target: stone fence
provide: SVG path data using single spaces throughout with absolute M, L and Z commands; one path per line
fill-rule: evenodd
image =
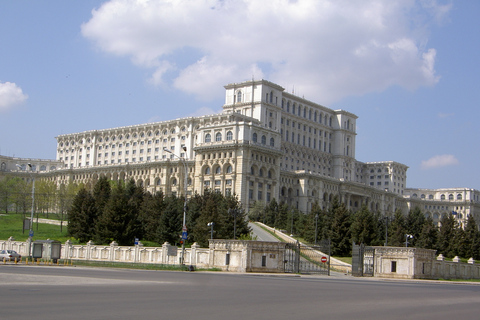
M 445 261 L 443 255 L 435 256 L 436 250 L 408 247 L 374 247 L 373 257 L 374 261 L 374 276 L 378 277 L 393 278 L 418 279 L 480 279 L 480 265 L 476 264 L 472 258 L 466 263 L 461 262 L 459 258 L 455 257 L 452 261 Z
M 245 272 L 284 272 L 285 243 L 264 241 L 228 240 L 215 239 L 209 241 L 209 248 L 201 248 L 195 243 L 189 248 L 185 248 L 185 265 L 192 265 L 198 268 L 218 268 L 224 271 Z M 115 241 L 108 245 L 96 245 L 91 241 L 84 245 L 73 245 L 69 240 L 61 246 L 61 254 L 60 259 L 110 262 L 139 263 L 173 265 L 179 265 L 182 261 L 182 249 L 166 243 L 159 247 L 145 247 L 140 243 L 134 246 L 119 246 Z M 18 242 L 11 238 L 7 240 L 0 240 L 0 250 L 15 250 L 24 257 L 29 256 L 32 241 Z M 43 249 L 44 257 L 48 257 L 49 244 L 45 244 Z

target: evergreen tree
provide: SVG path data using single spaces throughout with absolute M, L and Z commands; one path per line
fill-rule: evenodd
M 97 215 L 94 198 L 85 188 L 81 188 L 74 199 L 71 207 L 68 213 L 68 234 L 73 237 L 84 243 L 94 238 L 95 232 L 95 224 L 97 217 Z
M 153 195 L 149 193 L 145 193 L 140 212 L 139 219 L 141 223 L 144 236 L 144 239 L 150 241 L 156 241 L 157 230 L 158 230 L 162 214 L 164 207 L 163 194 L 161 191 Z
M 332 255 L 337 256 L 347 256 L 351 254 L 351 250 L 350 215 L 344 204 L 338 204 L 338 201 L 334 201 L 333 213 L 334 213 L 333 219 L 331 227 L 331 251 Z
M 480 233 L 477 225 L 473 215 L 469 215 L 467 219 L 467 223 L 465 229 L 465 258 L 472 258 L 476 260 L 480 260 Z
M 393 221 L 390 223 L 388 232 L 389 236 L 389 245 L 394 246 L 405 246 L 406 235 L 407 233 L 406 226 L 406 220 L 400 209 L 395 212 Z
M 130 203 L 132 186 L 129 186 L 128 193 L 122 182 L 113 189 L 109 199 L 104 208 L 103 212 L 99 217 L 96 230 L 96 241 L 99 243 L 110 243 L 111 241 L 115 241 L 120 245 L 132 245 L 136 237 L 141 233 L 140 224 L 138 216 L 138 212 L 135 211 L 134 206 Z
M 412 235 L 413 235 L 413 239 L 409 240 L 409 242 L 412 246 L 416 246 L 417 241 L 420 237 L 420 235 L 422 232 L 423 226 L 425 222 L 425 217 L 421 211 L 419 207 L 415 207 L 414 211 L 410 210 L 407 216 L 406 223 L 406 233 Z
M 162 244 L 168 242 L 173 245 L 177 245 L 181 241 L 181 237 L 183 218 L 183 209 L 184 199 L 177 198 L 176 196 L 170 195 L 172 196 L 165 197 L 163 210 L 158 228 L 156 234 L 156 242 Z
M 358 244 L 372 245 L 376 244 L 377 238 L 377 231 L 376 233 L 377 226 L 377 222 L 374 215 L 366 206 L 362 206 L 360 210 L 352 216 L 351 233 L 351 237 L 354 242 Z
M 426 218 L 422 228 L 422 231 L 419 236 L 418 241 L 416 241 L 416 246 L 421 248 L 432 249 L 437 249 L 438 235 L 438 228 L 434 223 L 433 219 L 430 216 Z
M 110 182 L 105 176 L 101 176 L 97 182 L 96 183 L 93 190 L 93 196 L 95 200 L 95 203 L 97 211 L 99 215 L 103 214 L 104 207 L 105 207 L 110 198 L 111 192 L 111 186 Z
M 455 242 L 455 237 L 457 225 L 454 217 L 450 212 L 449 214 L 443 215 L 440 222 L 441 224 L 439 231 L 438 239 L 438 243 L 437 245 L 438 249 L 445 257 L 452 258 L 455 256 L 456 247 Z

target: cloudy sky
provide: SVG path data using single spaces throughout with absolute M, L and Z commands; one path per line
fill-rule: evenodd
M 447 0 L 268 0 L 100 0 L 40 0 L 36 1 L 0 1 L 0 154 L 8 156 L 55 159 L 56 135 L 131 125 L 220 112 L 224 99 L 224 84 L 253 79 L 266 79 L 281 85 L 288 91 L 333 109 L 343 109 L 358 115 L 356 159 L 365 162 L 394 160 L 409 166 L 407 187 L 423 188 L 466 187 L 480 189 L 479 148 L 479 130 L 475 121 L 480 118 L 480 0 L 451 1 Z

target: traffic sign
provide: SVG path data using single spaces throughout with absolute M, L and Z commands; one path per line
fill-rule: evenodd
M 321 261 L 322 263 L 326 263 L 327 261 L 327 257 L 323 256 L 321 259 Z
M 32 230 L 30 230 L 29 235 L 29 237 L 33 237 L 34 235 L 34 231 Z
M 185 240 L 187 239 L 187 231 L 183 231 L 182 234 L 182 239 Z

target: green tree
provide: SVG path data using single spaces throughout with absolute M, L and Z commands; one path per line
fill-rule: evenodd
M 437 245 L 438 249 L 445 257 L 452 258 L 455 256 L 456 246 L 455 241 L 455 237 L 457 225 L 454 216 L 450 213 L 442 216 L 441 221 L 440 220 L 441 225 L 439 230 L 438 241 Z
M 419 207 L 415 207 L 413 211 L 411 209 L 409 212 L 406 219 L 406 233 L 412 235 L 413 235 L 413 239 L 409 240 L 412 246 L 416 246 L 418 239 L 419 239 L 422 232 L 423 226 L 425 223 L 425 217 L 424 215 L 421 211 Z
M 135 238 L 141 234 L 141 226 L 137 211 L 135 209 L 134 201 L 131 201 L 132 193 L 132 188 L 129 184 L 127 190 L 121 182 L 113 190 L 104 208 L 103 212 L 99 217 L 96 230 L 96 241 L 100 243 L 115 241 L 120 245 L 132 245 Z
M 173 245 L 177 245 L 181 239 L 182 226 L 183 220 L 183 209 L 184 199 L 180 199 L 173 195 L 171 195 L 164 198 L 164 204 L 159 225 L 157 229 L 156 236 L 156 242 L 163 244 L 164 242 L 168 242 Z
M 350 217 L 350 213 L 346 208 L 345 204 L 339 204 L 338 201 L 334 201 L 333 206 L 333 219 L 331 227 L 331 251 L 332 255 L 339 256 L 347 256 L 351 254 L 351 235 L 350 228 L 351 222 Z
M 388 232 L 389 236 L 389 244 L 392 246 L 405 246 L 406 234 L 407 234 L 406 223 L 406 219 L 399 208 L 395 213 L 392 222 L 390 223 Z
M 153 241 L 157 241 L 157 231 L 159 227 L 162 214 L 164 207 L 164 196 L 161 191 L 153 195 L 150 193 L 146 193 L 144 197 L 140 211 L 139 218 L 142 227 L 144 240 Z
M 377 240 L 377 222 L 374 215 L 366 206 L 362 206 L 362 208 L 352 216 L 351 233 L 351 237 L 354 242 L 358 244 L 375 245 Z
M 421 248 L 432 249 L 437 249 L 438 235 L 438 228 L 435 224 L 432 218 L 430 216 L 426 218 L 422 228 L 422 230 L 416 242 L 416 246 Z
M 74 198 L 72 205 L 68 212 L 68 234 L 73 237 L 84 243 L 94 238 L 95 232 L 95 225 L 97 217 L 97 213 L 93 196 L 84 188 L 81 188 Z
M 467 223 L 465 227 L 465 258 L 472 258 L 476 260 L 480 260 L 480 233 L 477 225 L 473 215 L 469 215 L 467 219 Z

